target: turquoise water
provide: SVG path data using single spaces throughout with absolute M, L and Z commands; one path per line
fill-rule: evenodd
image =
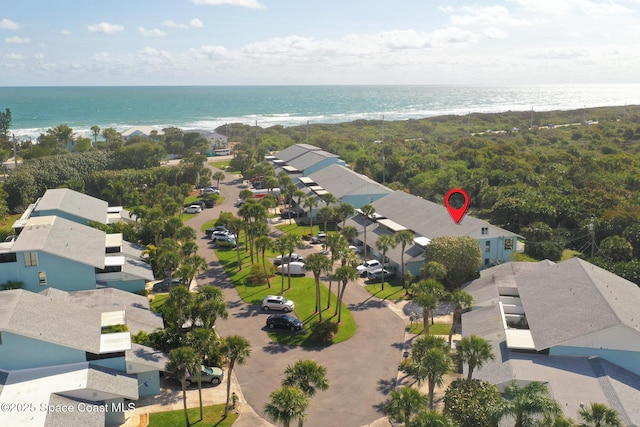
M 176 126 L 185 129 L 214 129 L 227 123 L 237 122 L 266 127 L 274 125 L 292 126 L 308 123 L 332 123 L 352 121 L 357 119 L 390 120 L 414 119 L 446 114 L 466 114 L 470 112 L 540 111 L 589 107 L 640 104 L 640 85 L 557 85 L 555 86 L 472 87 L 456 86 L 271 86 L 141 87 L 0 87 L 0 109 L 10 108 L 13 116 L 12 131 L 18 137 L 28 136 L 35 137 L 49 128 L 64 123 L 71 127 L 80 135 L 90 135 L 90 126 L 113 127 L 121 131 L 136 125 L 148 125 L 158 127 Z

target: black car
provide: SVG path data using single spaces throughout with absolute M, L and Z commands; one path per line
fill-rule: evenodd
M 289 210 L 284 210 L 280 215 L 281 218 L 283 219 L 287 219 L 296 218 L 299 216 L 298 212 L 293 211 Z
M 268 317 L 266 321 L 266 326 L 271 329 L 286 329 L 292 331 L 299 331 L 303 329 L 303 325 L 302 321 L 291 315 L 287 314 L 273 314 Z

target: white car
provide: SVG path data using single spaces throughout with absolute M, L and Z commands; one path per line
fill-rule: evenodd
M 183 212 L 189 214 L 194 214 L 201 213 L 202 211 L 202 209 L 200 205 L 191 205 L 184 208 Z
M 219 189 L 215 187 L 209 187 L 202 189 L 200 192 L 201 195 L 205 195 L 218 194 L 219 196 L 220 192 Z
M 374 270 L 383 268 L 383 267 L 382 263 L 378 260 L 372 259 L 374 260 L 370 260 L 366 261 L 362 264 L 357 266 L 356 269 L 358 272 L 360 276 L 364 276 L 370 271 L 374 271 Z
M 305 265 L 303 262 L 295 261 L 287 264 L 281 264 L 276 267 L 278 274 L 282 274 L 286 275 L 290 273 L 292 275 L 306 275 Z
M 357 246 L 351 245 L 347 248 L 353 252 L 359 254 L 361 251 L 359 247 Z
M 291 312 L 295 308 L 295 304 L 292 300 L 288 300 L 282 296 L 266 295 L 263 300 L 261 307 L 266 311 L 275 310 L 287 312 Z

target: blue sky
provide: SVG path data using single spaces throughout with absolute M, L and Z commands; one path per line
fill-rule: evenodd
M 453 84 L 468 85 L 599 83 L 637 83 L 640 75 L 640 0 L 557 0 L 455 1 L 441 2 L 430 0 L 141 0 L 26 0 L 9 2 L 0 9 L 0 86 L 93 85 L 249 85 L 378 84 Z

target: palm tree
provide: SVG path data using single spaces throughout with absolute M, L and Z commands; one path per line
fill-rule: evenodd
M 456 359 L 462 364 L 466 363 L 468 366 L 468 374 L 467 379 L 469 382 L 472 378 L 473 372 L 476 368 L 481 368 L 485 362 L 496 359 L 490 343 L 486 340 L 477 336 L 473 335 L 468 337 L 463 337 L 456 345 Z
M 287 253 L 288 247 L 288 240 L 287 235 L 283 234 L 272 241 L 271 244 L 272 249 L 280 254 L 282 262 L 283 261 L 286 253 Z M 284 274 L 281 274 L 281 293 L 284 293 Z
M 187 408 L 186 380 L 192 372 L 199 368 L 198 364 L 199 360 L 197 353 L 192 347 L 179 347 L 169 351 L 169 361 L 166 368 L 170 373 L 180 380 L 182 388 L 183 398 L 183 407 L 185 416 L 186 426 L 189 427 L 190 423 Z
M 355 238 L 357 237 L 358 233 L 357 229 L 353 226 L 344 226 L 341 230 L 340 234 L 341 233 L 347 241 L 348 242 L 354 242 Z
M 282 422 L 285 427 L 290 427 L 291 422 L 297 418 L 301 427 L 306 415 L 306 410 L 310 402 L 310 398 L 301 390 L 298 387 L 284 386 L 279 389 L 273 391 L 270 395 L 270 402 L 265 405 L 264 409 L 266 414 L 275 422 Z
M 337 234 L 331 234 L 327 236 L 327 240 L 326 242 L 327 246 L 330 250 L 330 254 L 331 268 L 332 270 L 334 264 L 342 255 L 347 249 L 347 243 L 345 239 L 341 235 Z M 330 307 L 331 299 L 331 295 L 333 276 L 334 275 L 330 274 L 329 279 L 329 284 L 327 304 L 327 309 L 331 308 Z
M 219 188 L 220 182 L 221 181 L 224 179 L 225 179 L 225 174 L 221 171 L 217 171 L 212 175 L 212 179 L 216 180 L 216 187 Z
M 444 382 L 444 376 L 450 368 L 449 349 L 445 340 L 439 337 L 427 336 L 423 336 L 416 340 L 412 346 L 412 358 L 405 363 L 406 371 L 414 377 L 419 384 L 426 380 L 428 385 L 429 404 L 429 408 L 433 410 L 434 391 L 436 386 L 442 386 Z
M 472 306 L 474 300 L 472 295 L 466 292 L 459 289 L 457 289 L 449 294 L 448 300 L 454 303 L 455 305 L 452 323 L 448 338 L 450 348 L 452 344 L 452 337 L 454 333 L 461 318 L 463 310 Z
M 214 347 L 220 344 L 215 333 L 211 329 L 197 328 L 188 333 L 186 339 L 188 346 L 195 350 L 198 357 L 198 361 L 200 365 L 204 365 L 208 355 L 214 352 Z M 198 375 L 198 388 L 200 412 L 200 420 L 204 419 L 203 418 L 202 387 L 201 369 L 197 369 Z
M 428 411 L 423 411 L 419 412 L 416 416 L 406 427 L 454 427 L 456 424 L 452 421 L 445 415 L 441 414 L 433 409 Z
M 338 296 L 336 309 L 336 313 L 338 317 L 336 322 L 341 323 L 342 303 L 345 289 L 350 281 L 355 281 L 359 276 L 358 272 L 353 266 L 349 265 L 344 266 L 340 267 L 336 270 L 335 277 L 338 282 L 342 282 L 342 287 L 338 291 Z
M 270 248 L 272 243 L 271 239 L 267 236 L 262 235 L 255 240 L 256 249 L 261 255 L 264 272 L 267 282 L 268 288 L 271 287 L 270 283 L 269 274 L 267 270 L 267 265 L 265 257 L 266 251 Z
M 244 364 L 246 360 L 251 354 L 251 345 L 246 338 L 236 335 L 226 337 L 222 349 L 222 353 L 226 356 L 229 361 L 229 365 L 227 379 L 226 402 L 224 417 L 228 415 L 230 395 L 231 380 L 233 369 L 236 363 L 240 365 Z
M 364 219 L 363 232 L 364 230 L 364 246 L 363 255 L 365 260 L 368 252 L 367 239 L 367 229 L 370 220 L 372 220 L 375 214 L 375 208 L 370 204 L 366 204 L 360 207 L 360 211 Z
M 425 334 L 429 335 L 429 319 L 430 315 L 433 316 L 433 313 L 438 306 L 441 297 L 444 293 L 444 286 L 435 280 L 422 280 L 413 285 L 411 289 L 414 289 L 416 303 L 423 308 L 423 325 Z
M 327 378 L 327 372 L 326 368 L 312 360 L 297 360 L 294 365 L 288 365 L 285 370 L 285 377 L 282 382 L 282 386 L 291 386 L 296 387 L 303 391 L 310 398 L 314 396 L 317 390 L 326 391 L 329 387 L 329 382 Z
M 306 258 L 305 262 L 304 269 L 313 272 L 316 285 L 316 311 L 319 315 L 319 321 L 322 322 L 321 294 L 320 283 L 320 277 L 322 273 L 327 273 L 331 271 L 333 264 L 331 260 L 325 256 L 319 253 L 314 253 Z
M 334 216 L 334 211 L 331 207 L 326 206 L 321 208 L 318 212 L 318 217 L 322 220 L 324 227 L 323 229 L 326 235 L 327 232 L 328 223 Z
M 396 388 L 391 391 L 389 399 L 384 403 L 384 411 L 389 417 L 393 421 L 397 423 L 403 423 L 408 426 L 413 414 L 420 412 L 426 405 L 428 401 L 428 396 L 422 393 L 418 390 L 409 386 L 404 386 L 400 388 Z
M 342 220 L 342 227 L 344 230 L 345 226 L 346 219 L 354 215 L 355 214 L 355 210 L 354 206 L 349 203 L 342 203 L 338 208 L 338 215 Z
M 236 248 L 238 264 L 238 271 L 242 271 L 242 263 L 240 254 L 239 239 L 239 235 L 244 226 L 244 222 L 241 218 L 233 217 L 227 223 L 227 227 L 231 233 L 233 233 L 235 238 L 236 244 Z
M 315 195 L 311 195 L 311 196 L 306 197 L 304 201 L 303 202 L 304 207 L 309 209 L 310 231 L 310 233 L 313 233 L 313 208 L 318 205 L 318 200 Z
M 185 286 L 175 286 L 170 290 L 168 298 L 166 300 L 162 310 L 166 321 L 173 323 L 179 329 L 181 330 L 186 320 L 189 316 L 189 312 L 193 301 L 193 295 Z
M 577 412 L 587 426 L 600 427 L 618 427 L 623 425 L 616 411 L 604 404 L 595 402 L 586 407 L 581 406 L 581 409 Z
M 515 417 L 515 422 L 514 427 L 524 427 L 535 425 L 536 416 L 551 415 L 557 415 L 562 412 L 557 402 L 551 397 L 547 388 L 542 382 L 533 381 L 526 385 L 520 387 L 514 380 L 505 388 L 504 397 L 497 405 L 494 409 L 494 416 L 497 422 L 506 416 Z
M 95 125 L 90 128 L 90 129 L 93 134 L 94 138 L 94 145 L 98 144 L 97 143 L 97 137 L 100 133 L 101 130 L 99 126 Z
M 326 193 L 321 196 L 321 200 L 325 203 L 326 206 L 330 206 L 329 205 L 337 202 L 337 200 L 335 196 L 331 193 Z
M 405 267 L 404 258 L 405 252 L 407 245 L 412 244 L 415 237 L 414 233 L 409 230 L 402 230 L 397 232 L 395 236 L 396 244 L 400 244 L 401 248 L 401 277 L 404 278 L 405 276 Z
M 384 290 L 384 279 L 385 267 L 384 269 L 386 259 L 386 255 L 389 249 L 392 249 L 396 247 L 396 240 L 392 236 L 388 235 L 381 235 L 376 241 L 376 247 L 382 255 L 381 260 L 383 266 L 382 270 L 381 285 L 381 289 Z

